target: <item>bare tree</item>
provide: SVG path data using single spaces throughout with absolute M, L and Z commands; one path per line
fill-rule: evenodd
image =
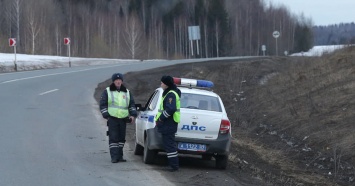
M 23 52 L 60 55 L 64 50 L 62 37 L 72 37 L 71 54 L 85 56 L 119 57 L 122 52 L 129 54 L 129 58 L 136 58 L 139 53 L 143 56 L 143 47 L 147 48 L 144 53 L 148 58 L 168 56 L 168 57 L 179 56 L 189 57 L 189 47 L 187 27 L 193 25 L 200 25 L 201 31 L 201 56 L 207 57 L 229 55 L 259 55 L 261 45 L 266 45 L 268 49 L 268 54 L 273 54 L 275 50 L 275 40 L 270 34 L 275 30 L 282 32 L 282 38 L 278 44 L 280 50 L 292 50 L 297 43 L 296 37 L 299 31 L 297 25 L 304 25 L 298 17 L 290 14 L 287 8 L 275 6 L 271 4 L 267 6 L 263 1 L 237 0 L 174 0 L 144 1 L 141 9 L 137 9 L 135 13 L 128 14 L 129 0 L 115 1 L 107 1 L 103 0 L 91 1 L 55 0 L 0 0 L 0 38 L 17 37 L 18 49 Z M 9 47 L 2 47 L 0 51 L 9 51 Z M 307 21 L 306 28 L 311 28 Z
M 216 46 L 216 52 L 218 58 L 219 56 L 219 41 L 220 35 L 219 22 L 217 19 L 215 22 L 215 32 Z
M 62 41 L 60 37 L 61 34 L 60 31 L 58 24 L 56 24 L 55 30 L 56 46 L 56 54 L 57 56 L 61 54 L 61 42 L 62 44 L 61 40 Z
M 7 12 L 6 13 L 7 17 L 10 21 L 11 26 L 10 31 L 12 37 L 16 37 L 17 43 L 20 44 L 20 13 L 22 0 L 6 0 L 4 4 L 5 4 Z
M 34 54 L 35 54 L 35 42 L 38 35 L 41 29 L 41 25 L 43 24 L 43 15 L 41 11 L 39 10 L 34 10 L 34 8 L 28 6 L 27 12 L 28 25 L 27 29 L 31 39 L 31 53 Z
M 131 59 L 135 59 L 140 52 L 143 52 L 141 51 L 142 45 L 142 38 L 143 32 L 141 27 L 140 22 L 137 15 L 133 14 L 131 14 L 133 15 L 129 18 L 124 31 L 124 40 L 127 47 L 128 53 L 131 58 Z
M 91 20 L 90 10 L 87 8 L 83 6 L 82 6 L 78 8 L 78 13 L 82 19 L 82 26 L 81 24 L 83 31 L 83 52 L 85 56 L 90 56 L 90 40 L 91 34 L 90 30 Z

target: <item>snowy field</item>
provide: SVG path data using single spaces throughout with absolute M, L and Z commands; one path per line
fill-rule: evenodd
M 17 54 L 16 57 L 17 63 L 23 63 L 32 62 L 33 64 L 38 63 L 58 62 L 59 63 L 68 63 L 69 61 L 69 57 L 59 56 L 38 55 Z M 95 62 L 93 61 L 108 62 L 131 61 L 139 61 L 137 60 L 121 60 L 117 59 L 99 58 L 86 58 L 70 57 L 70 61 L 74 63 L 86 61 Z M 15 58 L 15 54 L 11 53 L 12 54 L 6 53 L 0 53 L 0 64 L 3 65 L 13 65 Z
M 18 71 L 30 70 L 52 68 L 69 67 L 69 57 L 57 56 L 36 55 L 16 54 L 16 62 Z M 133 62 L 138 62 L 141 60 L 116 59 L 94 58 L 86 58 L 70 57 L 71 66 L 84 66 L 110 64 L 122 63 Z M 345 47 L 345 45 L 333 45 L 331 46 L 316 46 L 307 52 L 293 54 L 290 56 L 320 56 L 326 53 L 330 53 L 338 49 Z M 14 66 L 15 56 L 12 52 L 11 54 L 7 53 L 0 53 L 0 72 L 9 72 L 14 71 Z
M 19 71 L 39 69 L 69 67 L 69 57 L 57 56 L 38 55 L 16 54 L 16 62 L 18 70 Z M 139 62 L 139 60 L 119 59 L 94 58 L 86 58 L 70 57 L 71 66 L 86 66 L 95 65 L 112 64 L 132 62 Z M 14 71 L 15 54 L 4 53 L 0 53 L 0 72 L 7 72 Z
M 341 49 L 347 46 L 348 45 L 331 45 L 327 46 L 314 46 L 313 48 L 306 52 L 297 53 L 290 55 L 293 56 L 322 56 L 324 54 L 330 53 L 336 50 Z

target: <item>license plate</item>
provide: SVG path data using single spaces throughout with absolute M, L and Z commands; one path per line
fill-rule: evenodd
M 200 144 L 184 143 L 178 143 L 178 149 L 181 150 L 194 151 L 205 152 L 206 150 L 206 145 L 204 144 Z

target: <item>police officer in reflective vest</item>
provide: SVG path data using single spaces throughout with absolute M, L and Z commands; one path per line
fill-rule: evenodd
M 163 98 L 160 103 L 159 111 L 155 118 L 156 123 L 158 128 L 158 132 L 162 133 L 164 147 L 167 154 L 169 165 L 168 171 L 173 172 L 179 170 L 179 165 L 177 147 L 175 140 L 175 134 L 177 131 L 178 124 L 180 121 L 180 101 L 181 93 L 174 83 L 172 76 L 163 76 L 161 79 L 161 86 L 164 90 L 163 94 Z
M 112 84 L 104 90 L 101 96 L 100 105 L 100 110 L 102 114 L 103 118 L 107 119 L 108 130 L 109 142 L 109 146 L 111 158 L 111 163 L 126 162 L 126 161 L 123 157 L 123 148 L 125 143 L 126 127 L 126 122 L 134 123 L 137 113 L 133 97 L 131 93 L 123 84 L 123 75 L 119 73 L 112 74 Z

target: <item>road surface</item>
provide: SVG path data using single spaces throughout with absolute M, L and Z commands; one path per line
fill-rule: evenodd
M 1 125 L 0 136 L 0 185 L 26 185 L 30 186 L 47 185 L 136 185 L 176 185 L 167 177 L 153 166 L 143 164 L 140 156 L 134 156 L 132 150 L 125 150 L 125 157 L 130 162 L 126 163 L 111 164 L 109 156 L 105 122 L 99 112 L 98 106 L 93 96 L 97 84 L 110 78 L 113 73 L 118 72 L 125 73 L 131 71 L 136 71 L 174 64 L 189 62 L 189 60 L 178 61 L 129 62 L 111 65 L 91 66 L 53 69 L 0 74 L 0 121 Z

